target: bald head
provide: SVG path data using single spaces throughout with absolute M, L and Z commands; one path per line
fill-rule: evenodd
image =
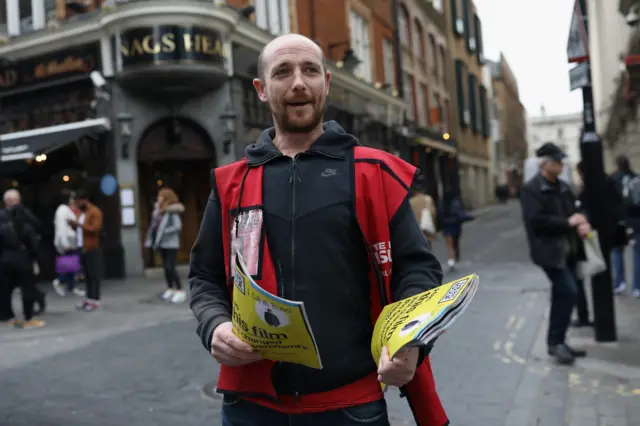
M 273 53 L 280 49 L 295 48 L 304 47 L 308 46 L 317 51 L 317 52 L 325 70 L 326 70 L 326 65 L 323 51 L 321 47 L 313 41 L 307 37 L 296 33 L 292 33 L 277 37 L 267 44 L 260 53 L 258 60 L 258 66 L 257 68 L 258 78 L 264 82 L 265 80 L 265 74 L 268 70 Z
M 19 191 L 15 189 L 8 189 L 3 195 L 3 200 L 5 207 L 9 207 L 20 204 L 21 202 L 21 197 Z

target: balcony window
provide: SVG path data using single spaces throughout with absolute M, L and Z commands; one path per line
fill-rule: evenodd
M 426 124 L 425 97 L 426 88 L 424 84 L 419 84 L 419 88 L 416 91 L 416 95 L 417 117 L 416 122 L 421 126 L 425 126 Z
M 363 17 L 351 9 L 350 16 L 351 46 L 357 58 L 361 61 L 353 72 L 358 76 L 368 82 L 371 82 L 371 75 L 372 71 L 370 50 L 369 29 L 369 24 Z
M 403 90 L 405 102 L 407 106 L 407 111 L 406 115 L 408 120 L 415 121 L 415 110 L 414 83 L 413 76 L 405 72 L 404 77 L 404 85 Z
M 289 0 L 256 0 L 255 6 L 256 8 L 256 25 L 274 35 L 280 35 L 290 33 L 289 4 Z
M 399 21 L 398 25 L 399 27 L 400 39 L 403 46 L 410 46 L 410 31 L 409 24 L 410 20 L 408 12 L 404 5 L 400 5 L 399 15 L 398 17 Z
M 390 85 L 391 88 L 395 87 L 395 76 L 394 63 L 395 65 L 393 43 L 391 39 L 385 38 L 383 41 L 383 54 L 384 66 L 385 82 Z
M 412 46 L 415 57 L 420 60 L 424 60 L 425 56 L 424 36 L 423 28 L 419 21 L 416 18 L 414 21 Z

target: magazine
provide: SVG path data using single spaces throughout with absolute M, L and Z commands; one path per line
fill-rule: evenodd
M 322 363 L 314 335 L 305 310 L 304 303 L 288 300 L 269 293 L 260 287 L 251 277 L 247 270 L 243 257 L 240 253 L 236 253 L 233 299 L 233 312 L 232 319 L 234 333 L 243 341 L 250 345 L 266 359 L 303 365 L 316 369 L 322 369 Z M 427 345 L 449 328 L 468 306 L 475 294 L 479 280 L 478 275 L 472 274 L 409 298 L 387 305 L 382 311 L 375 325 L 371 345 L 371 353 L 378 364 L 383 346 L 387 347 L 390 358 L 406 347 L 423 346 Z
M 235 267 L 232 320 L 234 333 L 243 341 L 251 346 L 265 358 L 270 360 L 300 364 L 316 369 L 322 369 L 322 364 L 317 346 L 303 303 L 284 299 L 263 290 L 248 274 L 242 255 L 236 252 L 235 261 Z
M 371 353 L 378 364 L 384 346 L 386 346 L 390 358 L 394 357 L 402 348 L 426 346 L 447 330 L 466 309 L 475 295 L 479 281 L 479 276 L 472 274 L 403 300 L 385 306 L 375 324 L 371 346 Z

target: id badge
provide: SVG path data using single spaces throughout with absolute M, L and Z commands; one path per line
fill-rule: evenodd
M 252 276 L 258 276 L 260 257 L 260 249 L 263 221 L 263 211 L 260 209 L 252 209 L 254 210 L 243 211 L 233 220 L 231 232 L 231 265 L 232 271 L 235 264 L 235 253 L 240 252 L 245 262 L 248 272 Z

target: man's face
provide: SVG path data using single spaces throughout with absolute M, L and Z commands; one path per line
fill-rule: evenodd
M 261 100 L 268 104 L 276 122 L 282 131 L 290 133 L 306 133 L 315 129 L 322 120 L 329 88 L 330 74 L 324 70 L 322 56 L 317 45 L 307 40 L 292 39 L 282 41 L 268 50 L 264 55 L 264 75 L 261 79 L 254 79 L 254 85 Z
M 76 205 L 80 210 L 85 211 L 87 207 L 87 200 L 85 199 L 76 199 Z
M 553 176 L 557 177 L 561 175 L 563 171 L 564 167 L 563 161 L 561 160 L 549 160 L 544 163 L 544 167 L 547 173 Z

